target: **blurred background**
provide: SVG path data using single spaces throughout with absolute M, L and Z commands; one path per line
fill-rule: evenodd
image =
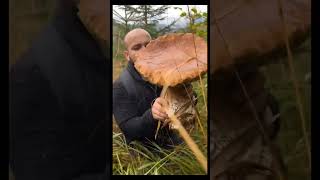
M 47 22 L 53 12 L 54 8 L 55 0 L 9 0 L 9 33 L 10 31 L 9 38 L 9 63 L 11 64 L 15 63 L 16 59 L 26 50 L 34 38 L 41 29 Z
M 294 86 L 290 76 L 290 71 L 287 57 L 282 59 L 278 59 L 277 63 L 266 66 L 262 68 L 267 81 L 266 86 L 276 98 L 278 100 L 280 108 L 280 112 L 281 128 L 279 134 L 278 143 L 288 169 L 289 177 L 290 180 L 311 180 L 311 168 L 309 165 L 311 164 L 306 147 L 302 125 L 304 120 L 300 118 L 299 110 L 297 107 L 297 99 Z M 305 118 L 306 132 L 308 141 L 311 142 L 311 85 L 311 34 L 304 43 L 298 48 L 293 51 L 293 63 L 295 71 L 295 75 L 298 82 L 298 86 L 302 99 L 302 105 Z
M 30 45 L 32 41 L 37 35 L 37 34 L 48 21 L 52 14 L 54 9 L 55 0 L 10 0 L 9 3 L 9 67 L 16 62 L 17 59 L 27 50 Z M 9 168 L 9 180 L 13 180 L 14 178 L 13 174 Z

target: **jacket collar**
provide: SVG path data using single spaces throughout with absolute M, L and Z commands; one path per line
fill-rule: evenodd
M 134 63 L 131 61 L 129 61 L 127 67 L 128 72 L 129 72 L 134 79 L 138 81 L 147 83 L 147 81 L 145 81 L 139 73 L 134 66 Z
M 137 81 L 144 84 L 145 85 L 149 87 L 157 89 L 158 93 L 160 93 L 162 88 L 163 87 L 159 87 L 156 85 L 152 84 L 148 81 L 144 79 L 141 75 L 136 69 L 134 66 L 134 63 L 131 61 L 129 61 L 127 67 L 127 69 L 131 76 Z

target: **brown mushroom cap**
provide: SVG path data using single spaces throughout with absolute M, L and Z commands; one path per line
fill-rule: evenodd
M 139 51 L 135 57 L 132 57 L 134 61 L 135 66 L 139 73 L 150 82 L 162 86 L 175 86 L 180 83 L 189 82 L 196 79 L 201 75 L 207 71 L 207 44 L 204 39 L 190 33 L 183 34 L 181 33 L 174 33 L 165 35 L 151 41 L 146 47 L 146 48 Z
M 109 40 L 109 35 L 110 29 L 109 31 L 110 21 L 109 17 L 110 7 L 110 1 L 108 0 L 80 0 L 78 7 L 79 11 L 78 14 L 81 20 L 88 30 L 91 33 L 100 40 L 105 40 L 103 41 Z
M 236 64 L 247 63 L 252 63 L 262 64 L 270 62 L 270 59 L 277 54 L 285 54 L 285 46 L 283 25 L 279 13 L 279 7 L 278 0 L 216 0 L 211 3 L 210 31 L 211 49 L 212 55 L 210 59 L 212 67 L 210 70 L 212 74 L 217 70 Z M 311 4 L 310 0 L 281 0 L 283 3 L 283 10 L 288 30 L 288 35 L 291 47 L 298 46 L 307 36 L 310 31 L 311 17 Z

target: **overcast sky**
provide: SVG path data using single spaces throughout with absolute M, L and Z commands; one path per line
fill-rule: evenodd
M 187 12 L 187 5 L 170 5 L 170 7 L 167 11 L 166 16 L 169 17 L 162 21 L 159 22 L 162 24 L 168 24 L 174 20 L 179 18 L 180 16 L 181 11 L 178 9 L 174 9 L 174 7 L 180 7 L 185 12 Z M 207 12 L 207 5 L 190 5 L 189 8 L 196 7 L 196 9 L 200 11 L 201 12 Z M 118 6 L 113 5 L 113 9 L 117 11 L 119 14 L 124 15 L 124 13 L 120 10 L 116 7 Z M 178 21 L 177 24 L 185 24 L 186 18 L 182 18 L 179 23 Z M 114 14 L 113 17 L 113 18 L 117 19 Z M 153 5 L 156 6 L 162 6 L 160 5 Z

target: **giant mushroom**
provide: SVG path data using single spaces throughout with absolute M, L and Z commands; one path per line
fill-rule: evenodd
M 108 0 L 78 0 L 78 16 L 85 27 L 95 39 L 103 49 L 103 51 L 106 51 L 110 38 L 109 33 L 110 35 L 110 20 L 108 14 L 109 16 L 110 8 L 110 1 Z
M 171 33 L 157 38 L 157 39 L 151 41 L 145 48 L 140 51 L 132 58 L 134 62 L 135 67 L 143 77 L 150 82 L 163 87 L 161 94 L 168 103 L 165 109 L 170 119 L 169 125 L 173 129 L 177 130 L 182 137 L 193 152 L 204 169 L 207 173 L 207 162 L 206 158 L 192 139 L 185 128 L 189 129 L 190 121 L 193 118 L 185 114 L 194 115 L 195 111 L 190 94 L 192 87 L 187 85 L 191 82 L 198 80 L 207 72 L 207 44 L 204 39 L 191 33 Z M 158 126 L 159 128 L 160 120 Z
M 212 53 L 210 60 L 212 67 L 209 74 L 214 74 L 221 71 L 230 69 L 232 66 L 246 63 L 250 63 L 260 65 L 270 62 L 271 58 L 282 56 L 286 54 L 286 39 L 285 35 L 287 35 L 291 48 L 299 46 L 306 38 L 310 34 L 311 14 L 311 4 L 310 0 L 274 0 L 270 1 L 262 0 L 214 0 L 210 6 L 211 11 L 210 24 L 210 41 L 212 42 L 210 49 Z
M 264 0 L 214 0 L 210 5 L 211 12 L 210 17 L 210 38 L 211 42 L 210 49 L 212 53 L 210 59 L 211 68 L 210 69 L 210 80 L 223 79 L 223 75 L 237 72 L 237 67 L 244 65 L 255 65 L 259 66 L 269 63 L 271 59 L 274 59 L 288 55 L 288 60 L 290 66 L 292 78 L 294 82 L 294 77 L 291 54 L 291 49 L 299 46 L 310 35 L 311 21 L 311 0 L 272 0 L 268 1 Z M 211 154 L 210 158 L 211 168 L 211 176 L 214 178 L 218 177 L 227 167 L 223 161 L 218 161 L 224 156 Z M 226 126 L 220 125 L 220 119 L 215 118 L 215 123 L 211 123 L 217 131 L 213 133 L 211 139 L 216 139 L 224 131 L 228 133 Z M 281 166 L 279 162 L 276 165 L 276 171 L 282 171 Z M 300 99 L 297 86 L 295 84 L 297 99 Z M 309 153 L 310 150 L 308 147 L 308 140 L 306 137 L 306 148 Z M 277 172 L 279 176 L 283 178 L 283 172 Z M 211 113 L 215 114 L 215 109 L 210 109 Z M 213 152 L 213 147 L 209 150 Z M 229 122 L 224 122 L 223 125 Z M 225 119 L 221 119 L 223 122 Z

